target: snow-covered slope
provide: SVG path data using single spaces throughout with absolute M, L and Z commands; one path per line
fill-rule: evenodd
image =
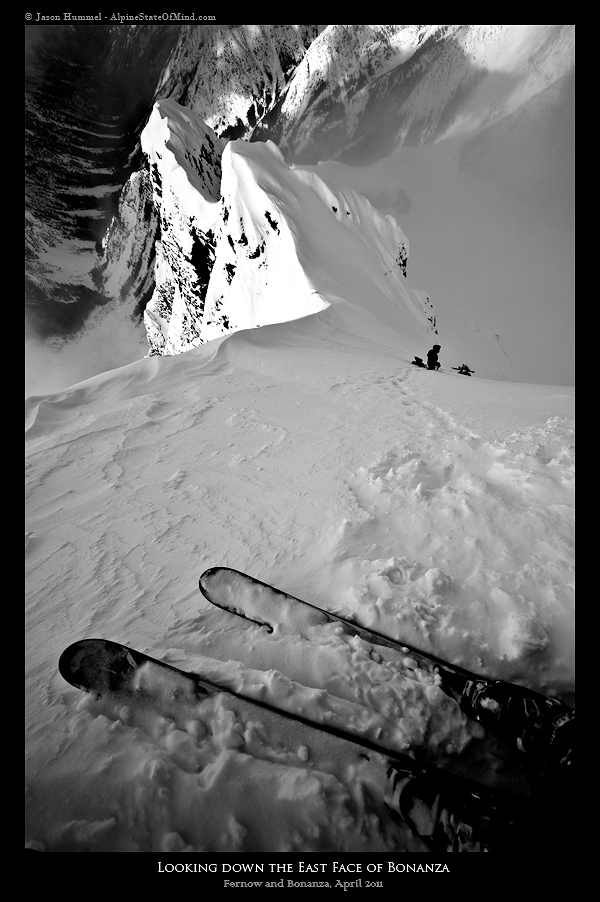
M 56 672 L 60 652 L 75 639 L 98 636 L 126 643 L 184 669 L 197 670 L 259 698 L 279 700 L 308 716 L 375 731 L 421 756 L 520 789 L 519 767 L 499 760 L 497 747 L 481 746 L 480 733 L 412 662 L 343 637 L 333 629 L 305 636 L 283 631 L 270 634 L 204 603 L 197 589 L 198 575 L 210 565 L 228 565 L 469 667 L 573 697 L 573 390 L 510 384 L 418 369 L 409 364 L 402 336 L 366 308 L 340 301 L 311 316 L 219 337 L 183 354 L 149 358 L 27 403 L 27 604 L 27 840 L 31 848 L 50 851 L 301 852 L 386 852 L 428 851 L 385 809 L 385 763 L 335 739 L 283 726 L 224 698 L 169 716 L 94 699 L 68 686 Z
M 440 336 L 481 374 L 510 380 L 574 384 L 574 26 L 453 25 L 449 26 L 330 26 L 316 39 L 288 86 L 280 105 L 257 127 L 256 134 L 278 142 L 288 162 L 345 161 L 347 167 L 324 162 L 314 169 L 328 185 L 351 187 L 368 197 L 381 212 L 392 213 L 411 241 L 411 281 L 426 291 L 435 307 Z
M 331 155 L 348 162 L 323 162 L 311 168 L 331 187 L 353 187 L 382 212 L 392 214 L 411 241 L 410 279 L 426 291 L 434 304 L 442 344 L 448 341 L 479 374 L 518 381 L 572 384 L 574 380 L 574 28 L 570 26 L 437 26 L 410 57 L 382 76 L 357 88 L 356 97 L 368 99 L 354 119 L 344 115 L 343 123 L 352 123 L 353 133 L 336 124 L 347 107 L 325 100 L 332 95 L 324 88 L 298 116 L 304 124 L 294 131 L 296 119 L 289 121 L 287 156 L 325 160 Z M 354 73 L 352 53 L 344 53 L 343 36 L 349 45 L 359 40 L 358 29 L 340 33 L 334 25 L 320 36 L 312 50 L 337 37 L 338 66 Z M 284 105 L 295 90 L 292 79 Z

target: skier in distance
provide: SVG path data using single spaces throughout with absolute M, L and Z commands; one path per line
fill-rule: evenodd
M 436 344 L 427 354 L 427 365 L 428 369 L 433 370 L 437 370 L 440 368 L 440 364 L 438 360 L 438 353 L 442 347 Z

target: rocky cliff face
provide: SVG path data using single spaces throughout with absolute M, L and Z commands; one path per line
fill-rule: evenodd
M 132 162 L 139 135 L 153 100 L 155 86 L 179 32 L 169 26 L 152 28 L 58 25 L 29 27 L 26 32 L 26 393 L 52 390 L 130 362 L 148 351 L 141 315 L 154 289 L 155 237 L 148 172 Z
M 106 296 L 129 304 L 136 317 L 142 315 L 151 354 L 178 352 L 198 342 L 200 318 L 215 254 L 215 236 L 211 218 L 220 188 L 220 156 L 227 139 L 249 136 L 260 117 L 276 103 L 292 73 L 323 26 L 308 25 L 244 26 L 201 26 L 177 29 L 178 38 L 157 85 L 155 96 L 162 105 L 154 108 L 140 146 L 139 167 L 125 186 L 119 207 L 103 241 L 103 257 L 95 272 L 95 283 Z M 190 161 L 202 185 L 196 184 L 200 205 L 206 204 L 204 226 L 197 221 L 198 210 L 184 210 L 172 164 L 182 154 L 178 176 L 182 179 Z M 125 30 L 107 62 L 111 71 L 118 71 L 123 53 L 135 53 L 145 59 L 160 36 L 143 33 L 142 39 Z M 185 151 L 181 142 L 181 115 L 194 122 L 194 138 L 189 134 Z M 171 110 L 168 131 L 160 134 L 158 109 Z
M 156 254 L 154 295 L 143 313 L 151 353 L 173 354 L 198 344 L 200 323 L 206 291 L 214 257 L 214 230 L 218 212 L 221 170 L 221 156 L 225 142 L 191 112 L 171 100 L 155 104 L 151 117 L 142 135 L 142 148 L 148 160 L 153 197 L 153 206 L 158 225 L 155 247 Z

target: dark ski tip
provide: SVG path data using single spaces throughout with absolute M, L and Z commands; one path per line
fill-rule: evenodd
M 73 686 L 84 691 L 101 693 L 113 689 L 116 683 L 122 682 L 124 675 L 134 670 L 138 663 L 135 658 L 135 652 L 120 644 L 103 639 L 91 638 L 77 641 L 65 649 L 59 659 L 58 668 L 62 677 Z

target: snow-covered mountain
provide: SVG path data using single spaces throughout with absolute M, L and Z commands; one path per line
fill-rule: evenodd
M 160 225 L 160 240 L 156 241 L 155 291 L 143 314 L 151 353 L 179 353 L 231 331 L 302 318 L 342 299 L 378 314 L 382 321 L 403 332 L 408 343 L 420 348 L 436 333 L 428 299 L 408 286 L 406 279 L 408 241 L 392 217 L 379 214 L 366 199 L 350 191 L 331 191 L 316 174 L 289 167 L 273 142 L 222 141 L 189 110 L 171 100 L 157 102 L 140 142 L 150 164 L 155 213 Z
M 60 388 L 81 378 L 128 362 L 149 352 L 142 316 L 154 286 L 156 228 L 147 205 L 149 173 L 139 151 L 139 136 L 160 87 L 177 96 L 194 73 L 205 86 L 215 84 L 215 70 L 221 67 L 222 76 L 211 100 L 224 132 L 232 125 L 239 130 L 235 102 L 226 123 L 222 111 L 223 95 L 245 99 L 245 110 L 282 85 L 320 26 L 185 26 L 163 22 L 157 25 L 86 26 L 84 31 L 76 25 L 28 26 L 26 33 L 26 244 L 27 248 L 26 337 L 26 390 Z M 101 248 L 113 216 L 110 249 Z M 241 43 L 252 47 L 253 66 L 242 52 Z M 207 99 L 201 108 L 206 119 L 212 118 Z M 113 272 L 117 255 L 127 261 Z M 255 34 L 264 36 L 259 50 Z M 177 63 L 168 63 L 172 51 Z
M 312 44 L 274 110 L 266 115 L 253 134 L 274 139 L 288 158 L 309 164 L 333 158 L 359 166 L 391 155 L 402 146 L 435 143 L 453 134 L 473 134 L 510 115 L 552 86 L 561 85 L 573 73 L 574 33 L 573 26 L 457 25 L 392 26 L 388 25 L 348 26 L 329 26 Z
M 573 26 L 208 26 L 173 27 L 168 61 L 156 76 L 154 103 L 177 102 L 195 126 L 184 137 L 188 153 L 211 181 L 209 208 L 222 198 L 224 216 L 232 203 L 230 186 L 220 187 L 220 154 L 228 141 L 275 142 L 299 183 L 299 171 L 306 163 L 333 196 L 362 194 L 377 212 L 393 216 L 412 248 L 404 288 L 416 290 L 455 364 L 467 360 L 485 376 L 557 383 L 572 381 L 572 126 Z M 228 258 L 222 221 L 207 231 L 185 220 L 187 200 L 171 185 L 164 199 L 157 177 L 162 139 L 151 130 L 157 112 L 149 110 L 144 140 L 130 160 L 135 168 L 124 185 L 113 222 L 102 238 L 102 254 L 83 278 L 102 305 L 89 308 L 79 340 L 61 348 L 62 361 L 86 348 L 119 348 L 123 363 L 145 352 L 173 353 L 201 340 L 204 305 L 220 240 L 218 268 L 240 265 Z M 106 52 L 110 74 L 128 70 L 124 60 L 148 60 L 159 33 L 128 25 Z M 222 305 L 225 294 L 239 294 L 242 284 L 240 269 L 234 285 L 217 288 L 217 273 L 212 279 L 210 305 Z M 238 314 L 221 322 L 260 323 L 260 307 L 241 319 L 237 300 Z M 260 295 L 279 290 L 262 267 Z M 183 179 L 181 191 L 196 190 L 193 177 Z M 121 342 L 108 342 L 112 322 Z M 278 317 L 285 319 L 285 299 L 278 300 Z M 323 229 L 329 220 L 328 205 L 323 203 Z M 308 250 L 295 247 L 305 266 Z M 180 213 L 163 209 L 167 203 L 181 207 Z M 412 353 L 424 353 L 422 338 Z M 171 324 L 172 303 L 178 312 Z M 178 161 L 186 171 L 190 160 Z
M 297 68 L 325 25 L 237 25 L 233 26 L 199 26 L 183 29 L 157 86 L 156 99 L 173 99 L 191 110 L 219 135 L 226 138 L 250 138 L 257 123 L 276 105 Z

